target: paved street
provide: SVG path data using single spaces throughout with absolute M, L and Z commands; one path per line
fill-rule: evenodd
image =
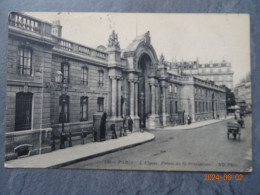
M 252 150 L 251 117 L 245 117 L 245 124 L 246 128 L 242 128 L 241 133 L 241 140 L 227 139 L 227 130 L 226 125 L 227 121 L 221 121 L 217 123 L 195 129 L 185 130 L 169 130 L 169 128 L 166 130 L 158 130 L 148 131 L 155 135 L 155 140 L 135 147 L 119 151 L 92 159 L 76 163 L 62 168 L 99 169 L 133 169 L 137 170 L 141 169 L 150 170 L 159 170 L 210 171 L 250 171 L 252 164 Z

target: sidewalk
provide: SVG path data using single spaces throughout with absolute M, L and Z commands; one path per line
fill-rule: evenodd
M 191 123 L 190 125 L 186 124 L 187 125 L 170 126 L 169 126 L 162 128 L 158 128 L 158 130 L 187 130 L 199 128 L 203 126 L 205 126 L 216 123 L 227 120 L 234 118 L 234 116 L 227 116 L 225 120 L 225 118 L 219 119 L 215 119 L 203 121 Z
M 78 145 L 64 149 L 51 152 L 40 155 L 34 155 L 34 156 L 17 159 L 5 162 L 5 167 L 10 168 L 58 168 L 62 166 L 68 165 L 79 161 L 88 159 L 103 155 L 108 153 L 134 146 L 154 140 L 154 135 L 150 133 L 144 132 L 145 133 L 136 132 L 128 134 L 129 135 L 125 137 L 121 137 L 117 139 L 113 139 L 102 142 L 96 142 L 88 143 L 84 145 Z

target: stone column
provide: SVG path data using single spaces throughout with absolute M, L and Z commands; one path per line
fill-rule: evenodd
M 135 115 L 138 116 L 138 82 L 135 82 Z
M 134 87 L 134 81 L 132 80 L 130 80 L 130 115 L 133 116 L 134 116 L 134 93 L 135 95 L 134 90 L 135 92 Z
M 155 96 L 156 96 L 155 93 L 155 85 L 153 84 L 151 84 L 151 88 L 152 98 L 151 105 L 152 103 L 151 108 L 151 114 L 154 115 L 155 115 L 155 103 L 156 105 Z
M 121 79 L 118 79 L 117 83 L 118 81 L 118 97 L 117 100 L 118 98 L 117 104 L 118 102 L 118 117 L 121 118 L 122 117 L 121 114 Z
M 162 104 L 162 114 L 166 114 L 166 97 L 165 90 L 165 86 L 162 86 L 162 93 L 163 97 Z
M 111 108 L 112 112 L 112 117 L 116 117 L 117 101 L 117 81 L 116 77 L 111 77 L 112 81 L 112 87 L 111 85 L 112 93 L 111 97 L 112 99 L 112 110 Z
M 158 112 L 158 98 L 157 95 L 158 97 L 157 90 L 157 86 L 155 86 L 155 113 L 157 116 Z

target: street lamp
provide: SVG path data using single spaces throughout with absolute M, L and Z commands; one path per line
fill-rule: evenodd
M 64 85 L 63 78 L 63 73 L 61 71 L 57 71 L 55 77 L 55 82 L 61 87 L 62 91 L 62 101 L 61 99 L 62 107 L 61 111 L 62 123 L 62 130 L 60 134 L 60 149 L 64 149 L 65 147 L 65 142 L 67 138 L 67 136 L 64 131 L 65 115 L 64 111 L 64 107 L 66 102 L 66 86 Z

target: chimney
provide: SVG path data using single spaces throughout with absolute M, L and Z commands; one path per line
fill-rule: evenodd
M 55 20 L 57 21 L 53 21 L 52 24 L 52 35 L 59 37 L 62 37 L 62 26 L 60 24 L 60 20 Z

